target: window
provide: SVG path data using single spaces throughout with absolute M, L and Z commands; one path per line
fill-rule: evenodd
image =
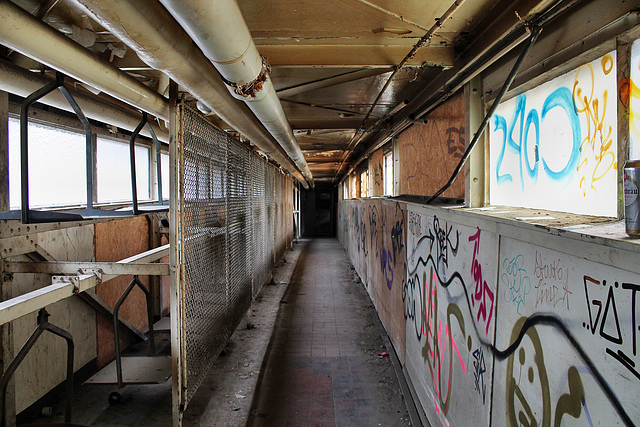
M 614 51 L 572 71 L 502 103 L 491 120 L 490 139 L 490 203 L 495 204 L 554 210 L 582 214 L 615 217 L 617 213 L 617 109 L 616 53 Z
M 368 197 L 368 173 L 366 170 L 360 173 L 360 182 L 361 186 L 360 187 L 360 197 L 364 198 Z
M 357 185 L 356 180 L 357 182 L 357 177 L 354 175 L 349 176 L 349 178 L 351 186 L 350 197 L 348 198 L 353 198 L 357 197 L 357 193 L 356 188 L 357 190 Z
M 390 152 L 384 155 L 384 195 L 388 195 L 392 196 L 393 194 L 394 181 L 393 168 L 393 154 L 394 153 Z
M 97 173 L 97 199 L 98 203 L 121 201 L 132 201 L 129 143 L 125 141 L 98 135 L 97 142 L 97 159 L 96 163 Z M 150 149 L 146 146 L 136 145 L 135 149 L 136 165 L 136 176 L 138 200 L 150 200 L 149 169 L 149 155 Z M 163 172 L 163 186 L 164 184 L 164 170 Z M 166 194 L 168 195 L 168 188 Z
M 632 45 L 631 54 L 630 79 L 629 103 L 630 109 L 629 116 L 630 138 L 630 148 L 629 159 L 635 160 L 640 159 L 640 73 L 640 40 L 636 40 Z
M 170 193 L 170 159 L 169 154 L 161 153 L 161 158 L 162 190 L 162 194 L 163 200 L 168 200 Z
M 29 145 L 29 207 L 64 206 L 86 204 L 86 168 L 85 149 L 86 141 L 83 133 L 60 128 L 30 120 L 28 125 Z M 9 117 L 9 180 L 10 184 L 9 193 L 11 209 L 19 209 L 21 205 L 20 128 L 19 118 Z

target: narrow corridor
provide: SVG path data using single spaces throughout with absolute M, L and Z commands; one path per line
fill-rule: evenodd
M 385 356 L 386 349 L 382 337 L 384 331 L 366 291 L 351 266 L 345 253 L 336 239 L 315 239 L 302 242 L 304 246 L 289 286 L 283 298 L 257 388 L 249 420 L 247 426 L 274 426 L 278 425 L 305 426 L 398 426 L 409 425 L 409 417 L 390 358 Z

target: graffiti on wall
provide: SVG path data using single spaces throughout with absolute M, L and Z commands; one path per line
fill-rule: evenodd
M 454 157 L 458 158 L 462 158 L 465 150 L 465 131 L 464 127 L 450 127 L 446 129 L 448 153 Z
M 368 212 L 378 211 L 377 234 L 382 233 L 380 253 L 393 253 L 394 226 L 404 234 L 396 233 L 397 246 L 404 249 L 405 282 L 398 281 L 398 257 L 393 256 L 393 282 L 390 290 L 383 275 L 369 285 L 379 290 L 373 294 L 378 311 L 388 310 L 383 301 L 401 287 L 401 320 L 381 313 L 387 331 L 393 331 L 399 321 L 405 330 L 404 367 L 416 390 L 416 397 L 432 424 L 463 425 L 472 419 L 483 425 L 561 425 L 566 424 L 597 425 L 605 423 L 633 424 L 633 419 L 640 419 L 640 410 L 632 393 L 640 384 L 637 336 L 640 332 L 639 308 L 636 300 L 640 284 L 639 275 L 587 260 L 581 252 L 571 255 L 533 245 L 523 240 L 501 235 L 470 221 L 463 224 L 441 209 L 411 205 L 404 211 L 390 201 L 378 201 L 377 210 L 367 207 Z M 370 269 L 383 271 L 370 250 Z
M 587 331 L 603 340 L 606 346 L 605 351 L 640 380 L 640 372 L 636 366 L 638 326 L 640 319 L 636 319 L 636 294 L 640 289 L 640 285 L 635 283 L 626 283 L 612 282 L 605 279 L 598 279 L 585 275 L 583 278 L 588 318 L 581 324 Z
M 617 116 L 615 51 L 505 102 L 499 106 L 491 122 L 490 142 L 491 174 L 491 203 L 529 207 L 605 216 L 616 216 L 617 154 Z
M 497 359 L 494 380 L 494 395 L 504 394 L 504 410 L 496 408 L 493 415 L 496 423 L 539 425 L 559 425 L 569 421 L 592 425 L 616 419 L 629 426 L 632 420 L 620 391 L 634 386 L 630 376 L 625 380 L 620 381 L 622 370 L 613 366 L 611 361 L 618 359 L 626 369 L 633 368 L 635 321 L 631 308 L 635 294 L 633 283 L 610 283 L 575 271 L 603 270 L 604 267 L 558 252 L 540 248 L 507 238 L 502 238 L 500 248 L 501 267 L 498 274 L 514 277 L 514 270 L 529 275 L 532 282 L 529 288 L 536 299 L 528 298 L 519 305 L 515 304 L 504 305 L 497 313 L 498 326 L 495 342 L 489 346 Z M 627 321 L 622 320 L 622 306 L 615 296 L 615 291 L 628 293 L 617 297 L 624 298 Z M 588 303 L 580 307 L 576 304 L 580 298 Z M 505 291 L 504 283 L 500 282 L 501 291 Z M 625 326 L 627 338 L 623 341 Z
M 481 419 L 488 419 L 486 404 L 490 395 L 492 360 L 486 357 L 486 343 L 490 343 L 493 332 L 495 305 L 495 259 L 496 255 L 494 236 L 473 228 L 450 223 L 437 215 L 428 215 L 417 209 L 409 209 L 408 214 L 407 259 L 407 280 L 403 295 L 407 333 L 407 370 L 417 376 L 424 376 L 430 381 L 423 381 L 426 391 L 419 393 L 422 402 L 436 409 L 430 414 L 445 423 L 456 424 L 456 414 L 460 411 L 470 411 Z M 464 390 L 475 390 L 475 397 L 471 398 Z
M 399 135 L 397 140 L 398 190 L 400 194 L 407 194 L 428 196 L 434 194 L 438 190 L 449 180 L 451 172 L 456 167 L 464 153 L 467 134 L 465 127 L 465 118 L 464 95 L 461 91 L 450 98 L 437 109 L 427 115 L 428 122 L 424 124 L 416 124 Z M 465 177 L 464 169 L 450 188 L 442 195 L 446 197 L 464 199 Z M 423 159 L 429 159 L 428 166 Z

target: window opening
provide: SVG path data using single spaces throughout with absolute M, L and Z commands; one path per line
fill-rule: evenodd
M 99 203 L 128 202 L 132 199 L 130 177 L 126 172 L 126 166 L 129 162 L 129 147 L 126 141 L 99 135 L 97 139 L 97 195 Z M 142 199 L 150 200 L 149 172 L 150 168 L 149 159 L 150 147 L 137 144 L 135 148 L 136 152 L 136 176 L 139 195 Z M 165 173 L 161 177 L 165 180 Z M 168 180 L 168 171 L 166 176 Z
M 384 155 L 384 195 L 393 196 L 393 185 L 394 181 L 393 170 L 393 154 L 394 153 L 390 152 Z
M 629 133 L 630 137 L 629 160 L 640 160 L 640 39 L 632 42 L 631 55 L 630 77 L 629 110 Z
M 616 51 L 607 54 L 576 69 L 517 96 L 499 105 L 491 121 L 490 144 L 490 203 L 494 204 L 544 209 L 581 214 L 617 217 L 617 107 L 616 96 L 617 90 Z
M 361 186 L 360 189 L 360 197 L 364 198 L 368 197 L 368 173 L 365 169 L 360 175 Z
M 154 143 L 157 165 L 157 183 L 158 203 L 155 205 L 145 205 L 143 210 L 148 211 L 168 210 L 168 205 L 163 205 L 162 190 L 162 173 L 161 158 L 160 143 L 148 119 L 147 113 L 143 112 L 141 121 L 136 128 L 130 138 L 129 147 L 132 196 L 132 210 L 134 215 L 138 215 L 141 211 L 138 201 L 138 183 L 136 177 L 136 149 L 135 140 L 144 126 L 146 127 L 150 134 Z M 147 155 L 147 161 L 149 159 Z
M 106 212 L 93 209 L 93 138 L 90 125 L 74 98 L 64 86 L 64 75 L 57 71 L 56 79 L 28 96 L 22 103 L 19 122 L 20 136 L 20 211 L 11 211 L 0 214 L 1 219 L 19 219 L 25 224 L 37 222 L 51 222 L 80 220 L 90 216 L 102 216 Z M 85 140 L 85 173 L 86 207 L 85 211 L 65 212 L 59 212 L 35 210 L 31 209 L 29 193 L 30 186 L 29 175 L 29 139 L 28 135 L 29 125 L 28 115 L 31 105 L 56 89 L 59 89 L 83 125 Z M 50 166 L 46 171 L 51 172 Z M 108 215 L 114 215 L 110 211 Z M 70 168 L 76 166 L 71 164 Z

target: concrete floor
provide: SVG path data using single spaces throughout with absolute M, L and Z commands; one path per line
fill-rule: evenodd
M 238 327 L 224 353 L 217 361 L 191 401 L 184 415 L 183 424 L 189 426 L 410 426 L 409 416 L 391 360 L 379 354 L 387 351 L 383 337 L 384 331 L 369 297 L 336 239 L 302 239 L 289 251 L 274 272 L 275 286 L 266 285 L 252 307 L 250 316 Z M 121 390 L 122 403 L 110 406 L 106 399 L 115 386 L 84 386 L 75 391 L 73 422 L 82 425 L 105 426 L 171 426 L 171 379 L 164 384 L 127 386 Z M 62 422 L 62 405 L 53 408 L 53 415 L 36 419 L 36 423 Z

